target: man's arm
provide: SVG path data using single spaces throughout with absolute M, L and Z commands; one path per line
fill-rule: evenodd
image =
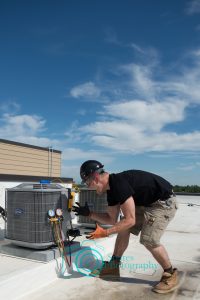
M 120 207 L 123 213 L 124 217 L 122 220 L 110 228 L 106 229 L 103 228 L 97 224 L 96 229 L 93 233 L 92 231 L 89 236 L 85 237 L 89 239 L 94 239 L 106 237 L 112 234 L 121 232 L 122 231 L 127 230 L 133 226 L 135 225 L 135 206 L 133 197 L 129 197 Z M 101 221 L 106 219 L 106 215 L 109 216 L 108 214 L 104 214 L 105 218 L 101 218 L 97 216 L 101 215 L 103 214 L 95 214 L 94 212 L 94 218 L 96 215 L 96 220 L 98 219 L 100 223 Z M 115 206 L 111 208 L 112 212 L 115 208 L 117 212 L 116 206 Z M 119 206 L 117 206 L 118 210 L 119 213 Z M 112 218 L 108 218 L 109 221 Z
M 91 212 L 90 214 L 90 218 L 103 224 L 107 224 L 114 225 L 117 221 L 120 209 L 120 205 L 117 205 L 113 206 L 108 206 L 107 211 L 107 213 L 99 213 Z
M 133 197 L 129 197 L 120 207 L 124 216 L 124 218 L 120 221 L 110 228 L 107 229 L 107 231 L 108 235 L 112 234 L 117 233 L 130 228 L 135 225 L 135 205 Z

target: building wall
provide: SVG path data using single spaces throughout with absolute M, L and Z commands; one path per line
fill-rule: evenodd
M 0 174 L 26 175 L 40 176 L 59 177 L 61 176 L 61 151 L 45 148 L 33 146 L 25 144 L 8 141 L 0 139 Z

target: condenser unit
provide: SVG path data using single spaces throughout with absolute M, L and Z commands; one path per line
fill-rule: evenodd
M 30 248 L 39 249 L 47 248 L 55 244 L 54 243 L 51 226 L 46 213 L 51 209 L 55 210 L 60 207 L 64 212 L 63 217 L 64 217 L 63 228 L 67 222 L 71 220 L 71 216 L 67 209 L 69 196 L 69 190 L 64 188 L 58 184 L 45 184 L 25 183 L 17 186 L 18 187 L 6 189 L 6 205 L 7 217 L 5 238 L 11 242 L 17 245 Z
M 98 195 L 95 190 L 88 189 L 86 188 L 82 188 L 81 190 L 80 188 L 79 198 L 79 202 L 81 206 L 83 205 L 84 207 L 85 203 L 86 201 L 91 211 L 103 213 L 107 211 L 107 194 L 105 193 L 101 195 Z M 83 216 L 79 216 L 78 221 L 80 223 L 83 225 L 87 226 L 94 227 L 95 223 L 95 221 L 87 217 Z

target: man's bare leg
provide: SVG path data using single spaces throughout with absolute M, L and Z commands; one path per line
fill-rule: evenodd
M 117 257 L 121 257 L 127 248 L 129 243 L 130 234 L 130 230 L 127 230 L 123 231 L 119 233 L 118 233 L 115 244 L 113 255 Z
M 164 270 L 170 268 L 172 264 L 171 263 L 167 252 L 164 246 L 162 245 L 160 245 L 160 246 L 152 248 L 153 247 L 146 246 L 146 247 L 151 253 L 156 260 L 162 267 Z
M 164 272 L 160 282 L 153 287 L 153 291 L 157 293 L 163 294 L 168 293 L 172 291 L 178 287 L 178 276 L 177 269 L 173 269 L 167 252 L 164 246 L 160 244 L 160 246 L 154 248 L 148 247 L 146 247 L 152 254 L 156 260 L 162 267 L 164 270 Z
M 119 233 L 118 233 L 115 244 L 113 255 L 110 261 L 111 262 L 105 262 L 104 266 L 100 271 L 99 273 L 99 270 L 95 270 L 90 274 L 93 276 L 98 276 L 102 278 L 106 278 L 104 277 L 111 278 L 116 278 L 114 279 L 120 278 L 120 272 L 119 270 L 120 260 L 128 245 L 129 244 L 130 230 L 126 230 Z

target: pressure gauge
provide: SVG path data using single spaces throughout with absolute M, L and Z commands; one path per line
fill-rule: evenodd
M 49 210 L 48 211 L 48 216 L 52 218 L 53 217 L 55 216 L 55 211 L 51 209 Z
M 56 208 L 56 214 L 59 218 L 60 217 L 63 215 L 62 209 L 58 208 L 57 210 Z

